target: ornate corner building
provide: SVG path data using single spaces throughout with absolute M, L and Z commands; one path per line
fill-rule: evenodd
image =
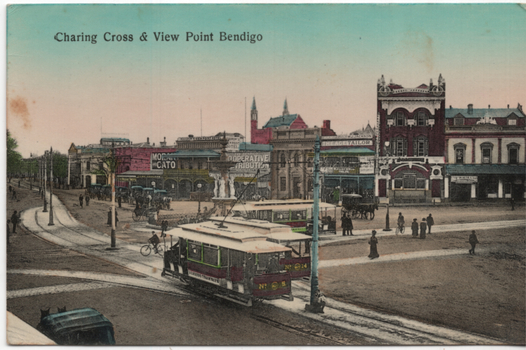
M 434 201 L 439 202 L 443 198 L 444 184 L 444 136 L 445 114 L 445 81 L 440 74 L 437 86 L 431 80 L 429 85 L 422 84 L 415 88 L 406 88 L 392 82 L 386 84 L 383 75 L 379 80 L 377 86 L 377 124 L 378 135 L 377 150 L 378 160 L 375 181 L 375 194 L 381 202 L 400 203 L 429 203 Z

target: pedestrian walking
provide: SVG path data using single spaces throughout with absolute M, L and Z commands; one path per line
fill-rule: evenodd
M 115 211 L 115 228 L 117 228 L 118 221 L 119 221 L 118 217 L 118 213 L 116 209 Z
M 475 250 L 476 244 L 480 243 L 479 242 L 476 235 L 475 230 L 472 230 L 472 232 L 469 237 L 469 242 L 471 246 L 471 248 L 469 251 L 470 255 L 475 255 Z
M 22 187 L 21 186 L 21 182 L 19 179 L 18 184 L 18 188 Z
M 85 199 L 86 206 L 89 206 L 90 198 L 90 197 L 91 196 L 87 195 L 86 194 Z
M 376 239 L 376 233 L 377 233 L 374 229 L 372 232 L 372 236 L 369 241 L 370 249 L 370 253 L 368 257 L 371 259 L 378 258 L 379 256 L 377 249 L 378 241 L 377 237 Z
M 16 210 L 15 210 L 11 217 L 10 222 L 11 220 L 12 226 L 12 233 L 15 234 L 16 234 L 16 229 L 18 222 L 19 224 L 19 219 L 20 217 Z
M 400 211 L 397 221 L 397 227 L 396 234 L 398 234 L 398 232 L 403 233 L 405 223 L 405 219 L 401 212 Z
M 79 196 L 79 199 L 80 207 L 83 208 L 83 204 L 84 198 L 82 192 Z
M 162 231 L 161 233 L 161 237 L 165 237 L 166 236 L 166 232 L 168 227 L 168 222 L 167 220 L 163 220 L 161 223 L 161 227 Z
M 425 239 L 426 237 L 426 228 L 427 230 L 426 218 L 422 218 L 422 222 L 420 224 L 420 239 Z
M 512 196 L 510 200 L 511 204 L 511 210 L 514 211 L 515 207 L 515 201 L 513 197 Z
M 111 207 L 108 212 L 108 216 L 107 225 L 111 226 L 112 224 L 112 212 Z
M 120 195 L 119 194 L 118 201 L 118 207 L 121 208 L 121 204 L 122 200 Z
M 416 218 L 414 218 L 412 224 L 411 223 L 412 234 L 413 238 L 418 238 L 418 235 L 419 225 Z
M 426 223 L 427 221 L 428 234 L 431 234 L 431 229 L 434 224 L 434 220 L 431 213 L 430 213 L 428 217 L 427 218 Z
M 11 194 L 12 190 L 13 190 L 11 185 L 9 185 L 9 191 Z
M 349 235 L 353 235 L 352 231 L 353 229 L 353 224 L 351 216 L 350 217 L 347 213 L 346 215 L 347 219 L 347 230 Z
M 13 200 L 17 200 L 17 193 L 15 189 L 13 189 L 12 192 L 12 198 Z

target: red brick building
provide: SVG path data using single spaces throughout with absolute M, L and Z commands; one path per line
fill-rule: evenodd
M 445 82 L 440 74 L 437 86 L 431 81 L 429 85 L 422 84 L 415 88 L 406 88 L 392 82 L 386 84 L 383 75 L 377 85 L 377 105 L 378 145 L 377 154 L 379 154 L 375 189 L 377 197 L 382 201 L 388 200 L 392 203 L 409 202 L 422 203 L 442 200 L 443 187 L 444 143 L 445 108 Z

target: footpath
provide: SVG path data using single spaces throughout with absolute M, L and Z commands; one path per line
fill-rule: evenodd
M 18 274 L 72 277 L 95 282 L 15 291 L 10 291 L 7 295 L 7 299 L 42 293 L 54 293 L 58 290 L 87 290 L 97 288 L 105 288 L 116 283 L 135 288 L 144 288 L 182 295 L 188 294 L 182 288 L 181 282 L 161 276 L 163 261 L 161 256 L 154 254 L 145 257 L 140 254 L 141 244 L 135 244 L 116 239 L 116 250 L 110 249 L 110 237 L 76 221 L 58 198 L 54 197 L 53 202 L 54 225 L 49 225 L 49 213 L 43 213 L 41 207 L 26 210 L 21 214 L 22 223 L 29 231 L 46 240 L 90 256 L 95 256 L 143 274 L 143 278 L 71 271 L 45 270 L 8 270 L 7 274 Z M 312 314 L 304 311 L 305 304 L 309 302 L 310 295 L 309 286 L 301 281 L 295 281 L 294 288 L 295 301 L 291 302 L 276 300 L 268 303 L 284 310 L 345 329 L 369 339 L 386 344 L 427 345 L 442 345 L 473 344 L 482 345 L 499 344 L 497 340 L 486 337 L 427 324 L 397 316 L 387 315 L 329 299 L 324 314 Z M 380 259 L 370 259 L 361 257 L 348 259 L 320 260 L 320 268 L 401 260 L 465 254 L 465 249 L 425 251 L 385 255 Z M 434 233 L 474 229 L 478 230 L 522 226 L 526 226 L 526 220 L 511 220 L 468 224 L 438 225 L 433 227 Z M 343 236 L 332 235 L 322 237 L 321 245 L 331 242 L 347 240 L 362 239 L 370 236 L 370 230 L 355 230 L 353 236 Z M 379 227 L 377 236 L 395 235 L 395 231 L 383 231 Z

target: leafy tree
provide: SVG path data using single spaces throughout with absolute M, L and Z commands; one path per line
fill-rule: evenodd
M 8 177 L 11 178 L 15 174 L 21 172 L 22 162 L 22 157 L 20 153 L 15 150 L 18 146 L 16 139 L 12 138 L 8 129 L 7 131 L 7 169 Z

